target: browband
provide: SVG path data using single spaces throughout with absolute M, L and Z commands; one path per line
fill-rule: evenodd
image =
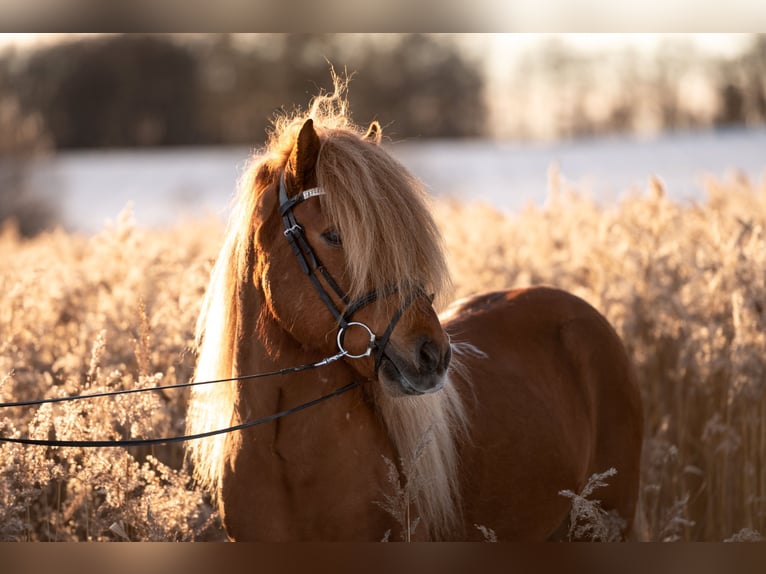
M 287 199 L 286 191 L 284 187 L 284 178 L 280 183 L 280 214 L 284 216 L 286 213 L 298 204 L 310 198 L 318 196 L 325 195 L 325 191 L 318 187 L 316 187 L 305 190 L 291 198 Z
M 325 191 L 318 187 L 313 187 L 315 188 L 308 189 L 297 195 L 301 198 L 301 201 L 317 196 L 325 194 Z

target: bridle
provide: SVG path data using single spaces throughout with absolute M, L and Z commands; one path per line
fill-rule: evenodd
M 297 221 L 293 212 L 295 206 L 310 198 L 324 195 L 324 191 L 316 187 L 303 191 L 292 198 L 288 198 L 282 173 L 279 189 L 279 211 L 284 223 L 284 235 L 290 244 L 304 273 L 308 276 L 321 299 L 338 323 L 339 329 L 336 338 L 339 353 L 315 362 L 268 372 L 204 381 L 198 381 L 153 387 L 102 392 L 82 395 L 0 403 L 0 408 L 31 406 L 137 393 L 152 392 L 290 374 L 321 367 L 342 358 L 357 359 L 373 355 L 375 372 L 379 368 L 393 330 L 406 309 L 421 295 L 433 301 L 433 296 L 427 296 L 422 289 L 417 289 L 406 297 L 393 316 L 382 336 L 378 337 L 365 323 L 350 320 L 356 312 L 380 298 L 398 293 L 398 287 L 392 283 L 381 292 L 374 290 L 352 302 L 323 265 L 306 239 L 303 229 Z M 124 447 L 166 444 L 201 439 L 237 431 L 263 424 L 303 410 L 351 390 L 361 385 L 360 381 L 354 381 L 334 391 L 307 402 L 270 415 L 233 426 L 191 435 L 182 435 L 162 438 L 105 440 L 60 440 L 0 436 L 0 442 L 51 447 Z M 369 343 L 364 352 L 357 354 L 349 352 L 344 345 L 344 334 L 350 327 L 360 327 L 369 334 Z M 321 275 L 329 287 L 346 306 L 342 312 L 338 309 L 317 274 Z
M 279 210 L 284 226 L 284 235 L 290 244 L 303 272 L 307 275 L 320 298 L 338 323 L 337 344 L 340 355 L 353 359 L 374 355 L 374 371 L 377 372 L 385 356 L 385 350 L 395 327 L 407 308 L 418 298 L 426 295 L 422 289 L 417 289 L 407 296 L 393 315 L 383 334 L 379 337 L 364 323 L 351 320 L 356 312 L 379 299 L 399 293 L 398 285 L 390 284 L 380 292 L 373 290 L 352 302 L 319 259 L 306 238 L 303 227 L 297 221 L 293 211 L 296 206 L 306 200 L 325 195 L 325 191 L 318 187 L 309 188 L 288 199 L 284 171 L 279 183 Z M 363 329 L 369 334 L 369 344 L 365 351 L 359 354 L 353 354 L 344 347 L 344 334 L 349 328 L 355 326 Z M 320 279 L 320 275 L 333 293 L 347 306 L 342 312 L 334 303 L 331 295 Z M 433 301 L 433 296 L 428 296 L 429 301 Z

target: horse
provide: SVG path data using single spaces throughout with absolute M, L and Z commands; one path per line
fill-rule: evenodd
M 636 511 L 642 438 L 642 406 L 631 362 L 617 333 L 597 310 L 572 294 L 546 286 L 478 294 L 449 306 L 441 316 L 434 310 L 445 305 L 451 285 L 443 242 L 422 186 L 381 144 L 382 129 L 376 121 L 366 131 L 351 121 L 343 88 L 336 82 L 335 92 L 316 95 L 308 109 L 275 119 L 266 147 L 255 155 L 242 175 L 221 251 L 212 269 L 197 326 L 197 382 L 281 370 L 283 376 L 194 387 L 189 400 L 186 431 L 193 434 L 239 424 L 301 405 L 319 403 L 268 423 L 190 443 L 187 452 L 196 480 L 215 499 L 226 535 L 232 540 L 277 541 L 483 540 L 488 534 L 499 540 L 564 540 L 571 526 L 571 501 L 560 494 L 564 489 L 579 493 L 591 475 L 613 468 L 618 472 L 596 495 L 603 509 L 622 517 L 621 537 L 628 535 Z

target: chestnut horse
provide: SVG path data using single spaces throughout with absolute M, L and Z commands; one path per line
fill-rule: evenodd
M 452 306 L 440 319 L 434 310 L 450 284 L 441 238 L 420 184 L 380 146 L 381 128 L 375 121 L 365 134 L 349 121 L 342 85 L 334 93 L 317 97 L 306 114 L 280 118 L 263 153 L 255 157 L 243 176 L 224 244 L 215 264 L 198 323 L 198 380 L 235 377 L 334 359 L 319 367 L 272 378 L 195 387 L 189 405 L 187 431 L 197 433 L 238 424 L 307 403 L 352 382 L 360 384 L 315 406 L 259 426 L 191 443 L 188 451 L 198 481 L 215 495 L 227 535 L 234 540 L 283 541 L 324 540 L 377 541 L 386 537 L 419 540 L 482 540 L 478 525 L 493 530 L 498 540 L 542 540 L 566 537 L 571 501 L 558 493 L 564 489 L 579 492 L 592 474 L 615 468 L 618 473 L 593 497 L 623 518 L 628 532 L 636 509 L 642 436 L 642 409 L 635 379 L 621 341 L 605 319 L 582 299 L 556 289 L 538 288 L 481 294 Z

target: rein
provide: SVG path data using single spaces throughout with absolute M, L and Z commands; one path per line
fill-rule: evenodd
M 328 394 L 313 400 L 262 418 L 221 429 L 190 435 L 183 435 L 170 437 L 146 439 L 104 440 L 56 440 L 0 437 L 0 442 L 4 442 L 28 445 L 64 447 L 122 447 L 167 444 L 195 440 L 245 429 L 269 422 L 300 411 L 342 394 L 360 385 L 359 381 L 355 381 Z M 75 398 L 89 398 L 84 396 Z M 153 389 L 141 389 L 145 390 L 155 390 Z
M 0 437 L 0 443 L 4 442 L 27 445 L 58 447 L 122 447 L 167 444 L 195 440 L 241 430 L 269 422 L 300 411 L 340 395 L 361 385 L 357 380 L 321 397 L 265 417 L 233 426 L 197 434 L 147 439 L 95 440 L 64 440 Z M 148 392 L 152 392 L 226 382 L 252 379 L 296 373 L 327 365 L 349 354 L 344 349 L 337 354 L 313 363 L 262 373 L 205 381 L 199 381 L 139 389 L 130 389 L 73 396 L 34 400 L 0 403 L 0 408 L 6 408 L 22 406 L 34 406 L 111 396 Z
M 81 395 L 22 401 L 0 403 L 0 408 L 6 408 L 24 406 L 35 406 L 104 397 L 175 389 L 234 381 L 262 378 L 296 373 L 327 365 L 344 356 L 349 355 L 345 351 L 317 362 L 294 367 L 290 367 L 274 371 L 206 381 L 198 381 L 161 386 L 110 391 Z

